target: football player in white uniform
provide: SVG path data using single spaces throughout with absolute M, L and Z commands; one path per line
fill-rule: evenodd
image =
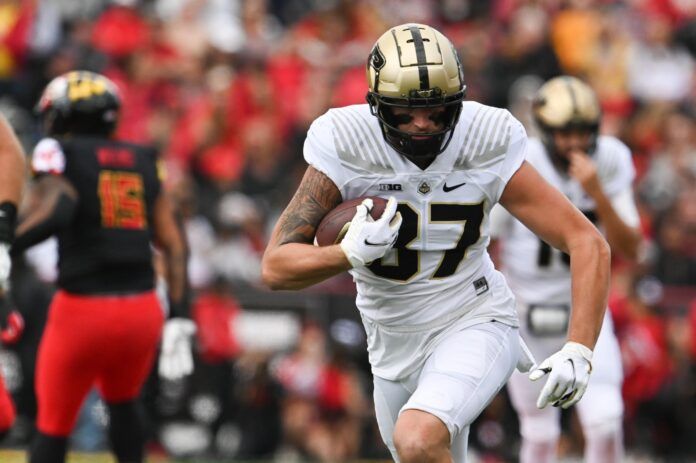
M 368 103 L 330 110 L 310 126 L 303 152 L 309 166 L 300 186 L 276 225 L 263 259 L 262 274 L 265 283 L 273 289 L 300 289 L 347 270 L 352 273 L 358 289 L 357 304 L 367 333 L 369 357 L 374 377 L 374 399 L 380 433 L 397 462 L 465 461 L 469 425 L 508 379 L 521 357 L 513 294 L 487 254 L 490 209 L 499 201 L 535 232 L 573 257 L 574 309 L 567 344 L 547 362 L 548 382 L 542 401 L 573 403 L 581 397 L 589 377 L 591 359 L 606 304 L 610 258 L 608 245 L 591 223 L 524 161 L 527 139 L 523 126 L 506 110 L 463 101 L 465 88 L 460 63 L 452 44 L 440 33 L 427 25 L 405 24 L 390 29 L 378 39 L 367 61 Z M 380 219 L 369 219 L 370 199 L 359 205 L 341 244 L 319 248 L 312 245 L 317 225 L 325 214 L 344 200 L 371 195 L 390 198 Z M 548 221 L 549 212 L 557 219 Z
M 562 76 L 551 80 L 541 87 L 533 102 L 533 113 L 542 137 L 529 139 L 526 160 L 550 183 L 566 195 L 574 205 L 603 230 L 613 251 L 630 259 L 636 258 L 640 240 L 638 214 L 633 200 L 632 183 L 634 171 L 629 149 L 615 137 L 598 136 L 601 111 L 596 95 L 588 85 L 574 77 Z M 491 215 L 491 235 L 500 241 L 500 262 L 507 281 L 516 297 L 520 322 L 520 332 L 536 358 L 545 358 L 560 348 L 564 342 L 571 306 L 575 309 L 571 286 L 572 268 L 568 255 L 552 248 L 500 206 L 496 206 Z M 583 399 L 577 407 L 585 436 L 585 456 L 587 462 L 606 463 L 621 461 L 623 453 L 622 434 L 622 418 L 623 408 L 621 394 L 622 370 L 619 348 L 608 312 L 605 317 L 594 355 L 592 380 Z M 520 374 L 513 374 L 508 385 L 512 402 L 519 415 L 523 440 L 521 463 L 541 463 L 555 461 L 557 444 L 560 433 L 559 410 L 555 408 L 536 408 L 535 399 L 543 387 Z M 549 210 L 548 221 L 556 220 L 555 213 Z

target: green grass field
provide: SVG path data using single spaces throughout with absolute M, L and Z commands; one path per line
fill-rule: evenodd
M 110 454 L 104 453 L 80 453 L 70 452 L 67 463 L 115 463 L 115 459 L 112 458 Z M 26 452 L 22 451 L 8 450 L 0 450 L 0 462 L 5 463 L 27 463 Z M 169 459 L 165 457 L 149 457 L 147 463 L 172 463 L 178 460 Z M 186 459 L 186 463 L 220 463 L 204 460 L 194 460 Z
M 114 463 L 115 461 L 110 455 L 103 453 L 91 453 L 87 454 L 69 453 L 68 463 Z M 0 461 L 4 463 L 27 463 L 26 452 L 22 451 L 5 450 L 0 452 Z M 150 459 L 149 462 L 154 463 L 164 463 L 173 460 L 161 459 Z
M 66 463 L 116 463 L 109 453 L 79 453 L 71 452 Z M 27 463 L 26 452 L 15 450 L 0 450 L 0 462 L 5 463 Z M 177 462 L 194 463 L 220 463 L 220 460 L 195 460 L 191 459 L 181 460 L 170 459 L 165 457 L 149 457 L 147 463 L 173 463 Z M 383 461 L 369 460 L 354 461 L 353 463 L 387 463 Z M 249 463 L 265 463 L 258 460 Z M 234 463 L 245 463 L 241 460 Z
M 79 454 L 71 453 L 68 460 L 71 463 L 113 463 L 114 461 L 111 457 L 105 454 Z M 26 452 L 22 451 L 4 450 L 0 452 L 0 461 L 8 463 L 26 463 Z

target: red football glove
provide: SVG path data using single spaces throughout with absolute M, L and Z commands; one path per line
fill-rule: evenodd
M 21 337 L 24 330 L 24 320 L 20 313 L 15 310 L 11 310 L 4 321 L 0 325 L 0 343 L 7 345 L 16 343 Z

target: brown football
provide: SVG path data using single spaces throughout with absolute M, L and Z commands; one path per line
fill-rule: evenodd
M 332 210 L 327 213 L 318 226 L 315 236 L 316 244 L 320 246 L 325 246 L 339 243 L 343 238 L 356 211 L 356 207 L 367 197 L 361 197 L 348 200 L 340 204 Z M 378 219 L 382 214 L 388 201 L 380 197 L 370 196 L 373 201 L 373 207 L 370 214 L 374 220 Z

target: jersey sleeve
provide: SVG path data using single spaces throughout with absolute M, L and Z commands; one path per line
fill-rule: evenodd
M 496 202 L 499 200 L 508 182 L 515 173 L 520 168 L 526 157 L 528 138 L 525 130 L 523 126 L 518 120 L 510 114 L 508 119 L 509 143 L 505 155 L 498 158 L 498 161 L 489 168 L 498 178 L 493 196 Z
M 462 152 L 466 153 L 464 160 L 455 162 L 455 168 L 463 168 L 493 204 L 498 202 L 509 180 L 520 167 L 526 158 L 528 139 L 525 129 L 519 121 L 507 110 L 483 106 L 476 114 L 483 114 L 469 119 L 464 138 Z
M 504 208 L 499 204 L 495 204 L 491 211 L 489 218 L 489 233 L 492 239 L 504 239 L 509 232 L 512 224 L 513 216 Z
M 606 144 L 606 149 L 602 151 L 602 157 L 599 161 L 600 165 L 598 166 L 599 178 L 604 190 L 605 194 L 611 198 L 626 190 L 631 188 L 633 180 L 635 179 L 635 171 L 630 150 L 624 143 L 612 137 L 602 137 L 602 142 Z
M 310 165 L 330 178 L 343 194 L 343 186 L 349 181 L 340 163 L 335 146 L 333 133 L 334 129 L 333 124 L 327 113 L 315 120 L 310 127 L 304 144 L 303 153 L 305 161 Z
M 616 212 L 625 223 L 632 227 L 638 227 L 640 221 L 633 195 L 632 184 L 635 178 L 635 170 L 630 150 L 624 143 L 613 137 L 602 137 L 599 142 L 604 144 L 601 157 L 598 161 L 598 174 L 605 193 L 609 198 Z
M 59 142 L 52 138 L 43 138 L 36 146 L 32 154 L 31 163 L 31 167 L 34 175 L 51 174 L 61 174 L 65 171 L 66 161 L 65 155 Z
M 629 227 L 638 228 L 640 225 L 640 217 L 635 202 L 632 188 L 628 187 L 612 197 L 611 202 L 612 206 L 616 212 L 616 213 Z

